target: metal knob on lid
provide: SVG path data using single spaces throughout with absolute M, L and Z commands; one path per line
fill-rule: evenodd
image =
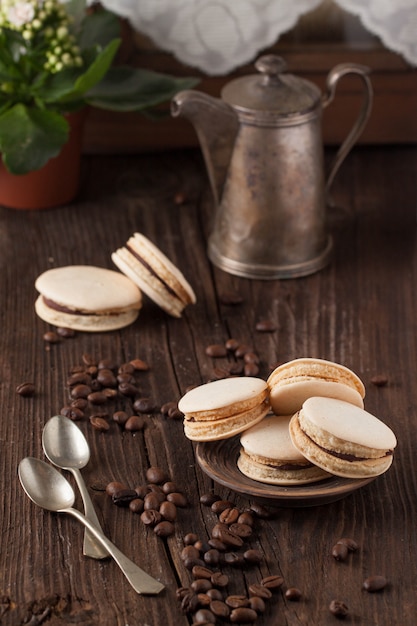
M 263 76 L 263 84 L 267 85 L 272 82 L 276 82 L 280 80 L 280 76 L 279 75 L 287 71 L 287 65 L 283 58 L 275 55 L 270 54 L 259 57 L 255 63 L 255 67 Z

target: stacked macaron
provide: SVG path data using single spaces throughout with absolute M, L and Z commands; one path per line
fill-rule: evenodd
M 187 438 L 196 441 L 212 441 L 231 437 L 245 430 L 263 419 L 270 410 L 267 385 L 264 380 L 254 377 L 238 377 L 223 379 L 207 383 L 194 388 L 187 392 L 179 401 L 178 408 L 184 415 L 184 432 Z

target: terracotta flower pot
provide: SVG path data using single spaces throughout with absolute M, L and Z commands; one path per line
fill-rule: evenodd
M 70 126 L 70 132 L 69 139 L 58 156 L 48 161 L 46 165 L 39 170 L 23 175 L 14 175 L 8 172 L 0 160 L 0 206 L 17 209 L 43 209 L 55 207 L 68 203 L 74 199 L 79 189 L 81 157 L 84 122 L 88 111 L 84 109 L 67 116 Z

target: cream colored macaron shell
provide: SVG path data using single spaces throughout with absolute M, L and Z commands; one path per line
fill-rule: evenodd
M 295 447 L 314 464 L 335 475 L 350 478 L 361 478 L 380 475 L 386 471 L 392 463 L 394 449 L 397 443 L 395 435 L 389 427 L 376 417 L 365 410 L 343 401 L 330 398 L 312 397 L 305 401 L 301 410 L 292 417 L 290 424 L 290 435 Z
M 98 332 L 113 330 L 127 326 L 137 319 L 142 303 L 141 293 L 137 286 L 125 276 L 115 271 L 95 266 L 75 265 L 55 268 L 48 270 L 39 276 L 35 282 L 35 287 L 40 294 L 35 303 L 35 310 L 39 317 L 49 323 L 58 327 L 66 327 L 81 331 Z
M 263 419 L 270 409 L 268 398 L 268 390 L 266 382 L 254 377 L 239 377 L 223 379 L 201 385 L 186 393 L 179 401 L 178 408 L 184 415 L 184 433 L 189 439 L 197 441 L 212 441 L 231 437 L 241 432 Z
M 291 416 L 266 416 L 262 421 L 245 431 L 241 436 L 240 441 L 242 446 L 237 463 L 238 467 L 243 474 L 257 481 L 271 484 L 284 485 L 290 485 L 311 483 L 328 478 L 329 474 L 311 463 L 294 447 L 289 434 L 289 423 Z
M 111 256 L 112 260 L 119 269 L 127 276 L 160 307 L 174 317 L 180 317 L 185 307 L 196 302 L 196 296 L 191 286 L 177 267 L 146 237 L 137 231 L 126 243 L 124 247 L 119 248 Z
M 329 397 L 343 400 L 362 408 L 365 395 L 365 388 L 359 377 L 352 371 L 343 365 L 322 359 L 308 358 L 300 358 L 280 365 L 271 373 L 267 381 L 270 388 L 270 399 L 272 410 L 279 415 L 290 415 L 299 410 L 306 399 L 313 396 Z

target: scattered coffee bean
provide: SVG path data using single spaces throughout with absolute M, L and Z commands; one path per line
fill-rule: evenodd
M 136 492 L 132 489 L 124 488 L 113 492 L 111 497 L 114 504 L 118 506 L 124 507 L 128 507 L 131 501 L 137 498 Z
M 293 601 L 298 601 L 300 600 L 302 595 L 301 591 L 297 588 L 293 587 L 289 587 L 285 592 L 285 596 L 288 600 Z
M 91 392 L 91 388 L 89 385 L 83 384 L 78 384 L 74 386 L 73 386 L 70 392 L 71 399 L 87 398 Z
M 373 575 L 364 580 L 363 585 L 363 589 L 369 592 L 375 592 L 383 590 L 387 585 L 387 580 L 384 576 L 380 575 Z
M 44 341 L 50 344 L 56 344 L 60 342 L 60 337 L 57 332 L 53 331 L 49 331 L 45 333 L 44 332 L 43 339 Z
M 203 560 L 207 565 L 216 566 L 220 563 L 220 552 L 218 549 L 212 548 L 206 551 L 203 556 Z M 225 547 L 223 543 L 224 549 L 226 549 L 226 545 Z
M 387 385 L 388 383 L 388 378 L 386 375 L 380 374 L 381 375 L 376 375 L 371 378 L 371 383 L 376 386 L 378 387 L 382 387 Z
M 205 578 L 209 580 L 213 574 L 212 570 L 206 567 L 198 565 L 197 565 L 192 568 L 192 574 L 195 579 L 200 579 Z
M 132 500 L 131 500 L 129 504 L 129 508 L 133 513 L 140 514 L 143 512 L 144 508 L 144 501 L 140 498 L 136 498 Z
M 237 608 L 232 610 L 230 614 L 230 622 L 233 623 L 243 624 L 250 623 L 254 623 L 258 616 L 255 610 L 248 607 Z
M 98 431 L 103 433 L 109 431 L 110 427 L 110 426 L 106 419 L 102 418 L 103 417 L 92 415 L 94 416 L 90 416 L 90 422 L 93 428 Z
M 336 561 L 344 561 L 347 559 L 348 553 L 348 548 L 346 544 L 342 543 L 337 543 L 333 546 L 332 551 L 332 555 Z
M 250 511 L 257 517 L 261 519 L 270 519 L 271 517 L 271 512 L 265 507 L 259 503 L 252 503 L 250 507 Z
M 225 346 L 221 344 L 212 344 L 208 346 L 207 346 L 205 350 L 205 354 L 213 358 L 219 358 L 226 357 L 227 355 L 227 350 Z
M 171 502 L 167 501 L 163 501 L 160 505 L 159 510 L 164 519 L 171 522 L 175 522 L 177 518 L 177 508 L 175 504 Z
M 212 600 L 222 600 L 223 598 L 222 592 L 218 589 L 213 588 L 207 591 L 207 596 Z
M 207 493 L 200 496 L 200 503 L 206 506 L 207 506 L 211 507 L 214 503 L 220 500 L 220 496 L 216 494 L 212 493 Z
M 338 544 L 345 544 L 350 552 L 354 552 L 358 550 L 359 547 L 357 542 L 353 539 L 349 538 L 342 538 L 337 541 Z
M 29 382 L 25 382 L 20 384 L 16 387 L 16 391 L 20 396 L 25 397 L 32 397 L 35 395 L 36 389 L 35 391 L 35 386 L 33 383 Z
M 194 618 L 194 623 L 197 624 L 201 625 L 206 624 L 215 624 L 216 622 L 216 617 L 210 610 L 206 609 L 200 609 L 195 613 Z
M 182 493 L 180 492 L 173 492 L 166 495 L 167 501 L 172 503 L 176 506 L 182 508 L 184 508 L 188 506 L 188 500 L 186 496 Z
M 106 491 L 107 495 L 112 496 L 119 491 L 127 489 L 126 485 L 118 481 L 111 481 L 106 487 Z
M 59 336 L 63 338 L 71 338 L 75 337 L 76 334 L 74 329 L 69 328 L 65 327 L 57 327 L 56 331 Z
M 131 432 L 137 432 L 143 430 L 145 426 L 145 422 L 142 416 L 132 415 L 126 421 L 124 425 L 125 430 Z
M 349 614 L 349 610 L 346 604 L 340 600 L 332 600 L 329 606 L 329 610 L 331 614 L 339 618 L 344 618 Z
M 219 520 L 221 523 L 232 524 L 236 522 L 239 516 L 239 509 L 230 507 L 225 509 L 221 512 L 219 516 Z
M 244 595 L 230 595 L 225 599 L 225 603 L 232 609 L 236 608 L 245 607 L 249 606 L 249 599 Z
M 220 303 L 224 305 L 228 305 L 232 306 L 241 304 L 244 300 L 241 294 L 236 291 L 227 291 L 220 294 L 219 295 L 219 299 Z
M 262 554 L 259 550 L 255 549 L 248 549 L 243 553 L 243 557 L 246 562 L 252 564 L 260 564 L 263 558 Z
M 220 588 L 224 588 L 228 585 L 229 581 L 229 577 L 221 572 L 214 572 L 211 577 L 211 582 L 215 587 Z
M 160 484 L 166 482 L 167 478 L 166 472 L 162 468 L 155 466 L 151 466 L 153 467 L 148 468 L 146 472 L 146 480 L 151 483 Z
M 123 382 L 118 385 L 118 391 L 123 395 L 129 397 L 134 397 L 138 395 L 139 393 L 139 389 L 134 384 L 127 382 Z M 135 407 L 134 406 L 135 410 L 139 410 Z
M 162 515 L 156 510 L 148 509 L 150 510 L 144 510 L 140 517 L 141 521 L 146 525 L 149 526 L 154 527 L 162 521 Z
M 266 577 L 261 580 L 261 584 L 271 590 L 275 590 L 280 588 L 282 585 L 284 581 L 283 577 L 282 577 L 278 575 L 273 575 Z
M 80 409 L 78 410 L 84 411 L 87 407 L 88 405 L 88 401 L 84 398 L 79 398 L 74 400 L 73 400 L 70 405 L 73 408 Z
M 124 363 L 119 366 L 118 370 L 118 374 L 128 374 L 133 375 L 135 371 L 135 366 L 130 362 L 128 363 Z
M 130 365 L 133 366 L 134 370 L 137 371 L 146 371 L 150 369 L 148 363 L 140 359 L 135 359 L 131 361 L 130 360 Z
M 154 531 L 157 536 L 162 537 L 168 537 L 173 535 L 175 531 L 174 529 L 174 525 L 170 521 L 166 520 L 162 520 L 161 522 L 157 523 L 154 527 Z
M 277 324 L 272 320 L 266 319 L 262 319 L 257 322 L 255 327 L 256 331 L 260 332 L 269 333 L 275 332 L 277 329 Z
M 240 343 L 237 339 L 231 338 L 226 341 L 225 346 L 226 350 L 233 352 L 239 347 Z
M 113 388 L 117 386 L 117 381 L 115 376 L 112 370 L 103 368 L 98 370 L 97 377 L 98 382 L 105 387 Z
M 134 410 L 140 413 L 152 413 L 156 411 L 156 406 L 154 402 L 149 398 L 139 398 L 134 401 L 134 402 L 133 406 Z
M 211 508 L 212 512 L 218 515 L 223 511 L 229 508 L 233 507 L 233 503 L 227 500 L 223 500 L 217 499 L 212 503 Z
M 176 484 L 175 483 L 171 481 L 167 481 L 162 485 L 162 489 L 163 493 L 167 495 L 167 494 L 175 492 L 178 492 L 178 488 Z
M 91 404 L 96 405 L 103 405 L 107 403 L 107 398 L 105 394 L 104 394 L 100 391 L 93 391 L 92 393 L 88 394 L 87 399 Z
M 128 414 L 124 411 L 116 411 L 113 415 L 112 417 L 115 422 L 123 426 L 125 425 L 128 419 Z
M 226 603 L 221 600 L 212 600 L 210 603 L 210 609 L 213 614 L 223 620 L 227 619 L 230 614 L 230 609 Z
M 199 579 L 195 579 L 191 584 L 191 588 L 197 593 L 204 593 L 208 591 L 208 590 L 212 588 L 212 584 L 209 578 L 201 578 Z M 194 566 L 193 569 L 194 570 L 196 566 Z
M 261 614 L 266 610 L 266 606 L 264 601 L 261 597 L 255 596 L 253 596 L 249 598 L 249 607 L 254 610 L 255 610 L 257 614 Z
M 265 586 L 261 584 L 256 584 L 256 583 L 249 586 L 249 592 L 250 596 L 257 596 L 265 600 L 266 599 L 270 599 L 272 596 L 272 592 Z

